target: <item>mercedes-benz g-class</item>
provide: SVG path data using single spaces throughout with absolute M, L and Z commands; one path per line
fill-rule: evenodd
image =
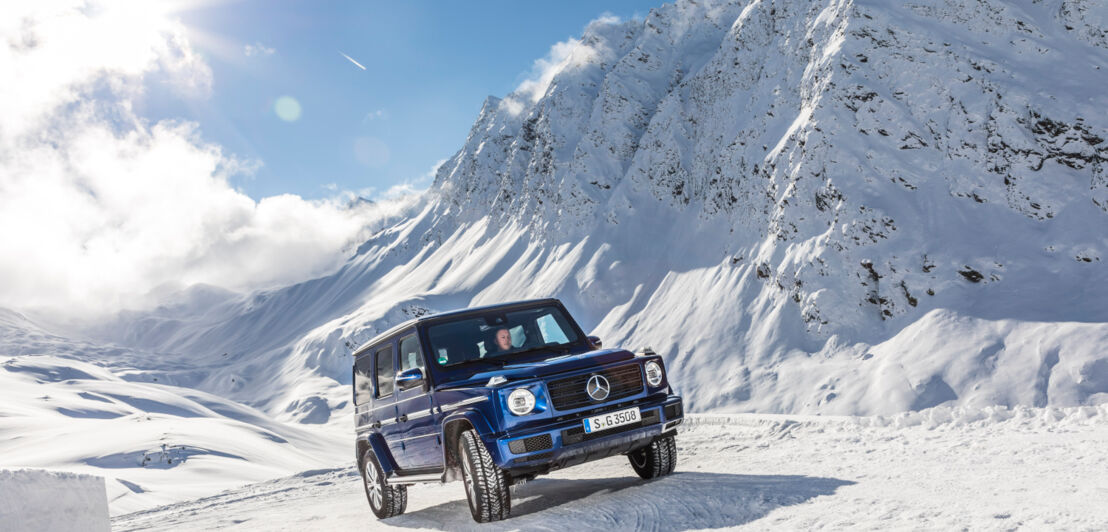
M 500 520 L 510 516 L 510 486 L 550 471 L 618 454 L 626 454 L 634 471 L 645 480 L 672 473 L 676 462 L 675 428 L 683 419 L 682 402 L 670 387 L 661 357 L 648 350 L 636 354 L 623 349 L 602 349 L 599 338 L 586 336 L 558 299 L 543 299 L 475 308 L 419 317 L 403 323 L 377 336 L 355 352 L 353 373 L 356 435 L 356 456 L 370 507 L 379 519 L 405 512 L 409 484 L 463 480 L 472 517 L 479 522 Z

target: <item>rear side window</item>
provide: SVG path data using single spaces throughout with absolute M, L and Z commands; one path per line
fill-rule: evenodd
M 399 344 L 400 348 L 400 371 L 404 371 L 415 368 L 425 369 L 425 367 L 421 353 L 418 340 L 414 334 L 401 339 Z
M 356 361 L 354 369 L 354 384 L 355 404 L 363 404 L 370 401 L 373 396 L 372 374 L 373 372 L 372 362 L 373 358 L 370 356 L 364 356 Z
M 376 360 L 376 371 L 377 397 L 380 398 L 389 396 L 393 393 L 393 389 L 395 373 L 393 361 L 393 350 L 391 345 L 377 351 L 375 356 Z

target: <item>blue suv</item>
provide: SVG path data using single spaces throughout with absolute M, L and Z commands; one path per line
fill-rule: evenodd
M 462 310 L 415 318 L 384 332 L 356 351 L 353 372 L 357 461 L 371 509 L 379 519 L 405 512 L 408 484 L 463 480 L 472 517 L 479 523 L 504 519 L 510 515 L 510 486 L 554 470 L 618 454 L 626 454 L 633 469 L 645 480 L 672 473 L 676 463 L 675 427 L 683 420 L 682 399 L 672 393 L 661 358 L 651 351 L 636 354 L 622 349 L 602 349 L 599 338 L 586 336 L 557 299 L 541 299 Z

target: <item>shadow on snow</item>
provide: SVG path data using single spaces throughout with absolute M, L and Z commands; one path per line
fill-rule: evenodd
M 790 475 L 743 475 L 697 472 L 679 472 L 665 478 L 645 483 L 637 477 L 574 480 L 543 478 L 513 488 L 511 518 L 502 522 L 480 525 L 470 520 L 468 505 L 464 499 L 448 502 L 386 520 L 388 524 L 399 527 L 462 530 L 570 530 L 576 525 L 590 529 L 605 528 L 616 530 L 681 530 L 737 526 L 760 519 L 776 508 L 803 503 L 816 497 L 833 494 L 839 487 L 855 483 L 839 479 Z

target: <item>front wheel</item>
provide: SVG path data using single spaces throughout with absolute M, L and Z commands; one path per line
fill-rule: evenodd
M 365 453 L 362 462 L 362 472 L 363 482 L 367 498 L 374 514 L 380 519 L 391 517 L 404 513 L 407 501 L 407 486 L 389 486 L 372 448 Z
M 674 435 L 655 439 L 650 445 L 628 453 L 629 460 L 633 468 L 640 477 L 647 480 L 667 475 L 674 471 L 677 459 L 677 449 Z
M 463 480 L 469 505 L 473 519 L 478 522 L 487 522 L 505 519 L 509 516 L 511 503 L 508 475 L 496 465 L 487 449 L 473 429 L 462 433 L 458 443 L 458 456 L 463 472 Z

